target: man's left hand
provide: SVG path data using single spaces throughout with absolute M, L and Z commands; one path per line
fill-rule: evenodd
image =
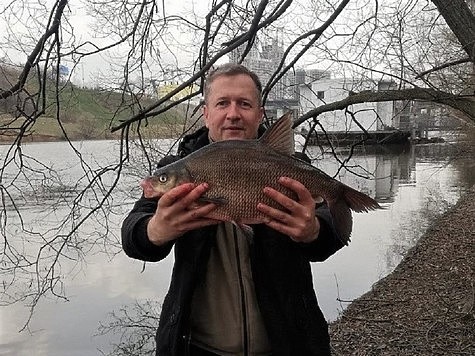
M 258 204 L 257 209 L 269 217 L 264 223 L 271 228 L 289 236 L 294 241 L 308 243 L 314 241 L 318 236 L 320 228 L 320 224 L 315 214 L 315 201 L 308 189 L 300 182 L 287 177 L 280 177 L 279 183 L 295 192 L 298 197 L 298 201 L 294 200 L 274 189 L 269 187 L 264 187 L 264 193 L 269 197 L 284 207 L 287 211 L 280 210 L 261 203 Z

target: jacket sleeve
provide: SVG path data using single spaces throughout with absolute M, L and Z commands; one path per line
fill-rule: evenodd
M 316 240 L 310 243 L 301 243 L 302 250 L 309 260 L 314 262 L 316 261 L 320 262 L 325 260 L 344 246 L 345 246 L 335 228 L 331 214 L 326 204 L 322 204 L 316 208 L 316 215 L 320 223 L 320 231 Z
M 152 244 L 148 238 L 147 229 L 148 220 L 153 216 L 157 207 L 157 200 L 141 197 L 135 204 L 133 208 L 123 222 L 121 231 L 122 239 L 122 246 L 124 251 L 129 257 L 145 261 L 150 261 L 154 262 L 165 258 L 170 252 L 173 245 L 173 242 L 160 246 Z
M 171 251 L 174 242 L 170 242 L 162 246 L 153 245 L 148 238 L 147 231 L 147 225 L 149 220 L 154 214 L 157 208 L 158 200 L 154 199 L 149 199 L 142 196 L 135 204 L 133 208 L 123 222 L 121 231 L 122 241 L 122 246 L 124 251 L 129 257 L 145 261 L 150 261 L 154 262 L 164 259 Z M 157 165 L 158 168 L 162 167 L 177 160 L 178 156 L 166 156 Z

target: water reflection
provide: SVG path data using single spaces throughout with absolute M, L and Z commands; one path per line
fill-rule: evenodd
M 462 192 L 475 183 L 474 157 L 461 157 L 456 146 L 438 145 L 434 146 L 408 146 L 395 150 L 373 152 L 368 149 L 354 153 L 346 164 L 349 170 L 341 169 L 340 164 L 328 159 L 314 161 L 318 167 L 348 184 L 373 196 L 384 205 L 385 210 L 354 215 L 354 228 L 351 244 L 325 262 L 313 265 L 315 287 L 322 308 L 328 320 L 334 320 L 347 303 L 370 289 L 372 284 L 392 271 L 405 253 L 417 240 L 433 218 L 455 203 Z M 72 258 L 62 261 L 63 286 L 69 301 L 50 299 L 41 302 L 32 319 L 29 332 L 17 333 L 28 317 L 28 308 L 20 304 L 0 308 L 0 355 L 99 355 L 98 348 L 105 353 L 118 354 L 111 344 L 120 344 L 120 340 L 107 327 L 125 317 L 140 320 L 141 314 L 146 313 L 149 301 L 161 301 L 168 287 L 173 261 L 171 256 L 158 264 L 147 264 L 144 271 L 142 262 L 130 260 L 122 254 L 114 255 L 119 251 L 118 246 L 106 255 L 91 240 L 113 239 L 117 245 L 120 223 L 139 193 L 137 176 L 126 176 L 122 181 L 110 214 L 105 214 L 85 228 L 76 241 L 89 251 L 80 258 Z M 29 198 L 20 206 L 24 224 L 36 231 L 48 231 L 58 218 L 68 213 L 75 173 L 61 173 L 60 177 L 67 190 L 47 191 L 35 207 L 28 203 Z M 83 157 L 91 157 L 91 164 L 113 161 L 116 142 L 95 142 L 82 144 Z M 75 161 L 65 153 L 61 142 L 30 147 L 45 159 L 50 159 L 52 152 L 61 152 L 66 167 Z M 23 239 L 21 229 L 15 230 L 15 217 L 11 216 L 9 228 L 23 250 L 34 252 L 39 242 L 31 238 Z M 54 214 L 49 209 L 50 197 L 54 201 L 64 196 L 64 204 L 56 206 Z M 154 313 L 143 331 L 147 335 L 154 334 Z M 322 158 L 321 153 L 314 147 L 311 156 Z M 57 162 L 50 162 L 59 169 L 65 169 Z M 2 276 L 3 281 L 10 281 L 11 276 Z M 76 171 L 81 175 L 81 170 L 76 166 Z M 103 336 L 93 336 L 101 331 Z M 343 158 L 346 152 L 338 152 Z M 28 284 L 21 289 L 28 290 Z M 127 313 L 120 312 L 126 307 Z
M 325 263 L 313 266 L 316 289 L 319 295 L 319 300 L 328 320 L 334 320 L 347 304 L 370 289 L 372 284 L 388 274 L 396 267 L 406 253 L 416 242 L 432 221 L 456 202 L 459 196 L 475 183 L 474 160 L 470 157 L 462 156 L 460 148 L 452 145 L 436 145 L 432 146 L 415 146 L 396 155 L 371 155 L 363 157 L 374 169 L 374 179 L 365 184 L 370 184 L 369 191 L 373 186 L 376 198 L 383 203 L 385 210 L 367 214 L 355 214 L 352 244 L 338 253 Z M 356 155 L 355 161 L 359 162 L 363 159 Z

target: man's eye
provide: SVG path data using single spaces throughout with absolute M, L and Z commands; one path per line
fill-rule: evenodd
M 252 107 L 251 103 L 244 101 L 242 103 L 241 101 L 241 106 L 245 108 L 249 108 Z
M 227 105 L 227 101 L 219 101 L 218 103 L 217 101 L 217 106 L 226 106 Z

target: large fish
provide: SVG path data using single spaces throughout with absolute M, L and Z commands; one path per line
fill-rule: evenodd
M 159 169 L 142 181 L 141 185 L 147 198 L 159 197 L 177 185 L 189 182 L 198 183 L 207 182 L 210 188 L 203 197 L 203 201 L 212 201 L 219 205 L 208 217 L 224 221 L 231 221 L 239 225 L 262 223 L 265 219 L 264 215 L 256 209 L 259 202 L 281 209 L 285 209 L 262 193 L 264 187 L 269 186 L 297 200 L 296 193 L 278 184 L 278 177 L 285 176 L 300 181 L 311 193 L 316 200 L 323 198 L 327 203 L 333 218 L 335 226 L 343 242 L 348 243 L 352 229 L 352 221 L 351 210 L 358 212 L 373 210 L 381 207 L 374 199 L 334 179 L 322 171 L 303 161 L 292 156 L 294 148 L 291 114 L 285 114 L 257 140 L 229 140 L 212 143 L 171 164 Z

